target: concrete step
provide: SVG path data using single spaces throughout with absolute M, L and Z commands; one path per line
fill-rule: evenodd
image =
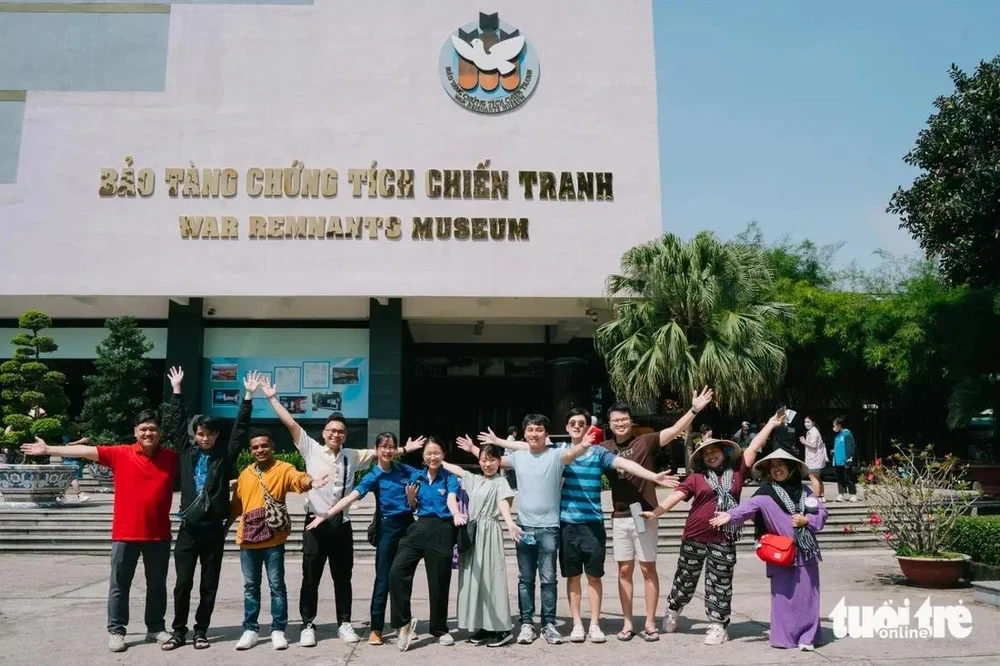
M 996 607 L 1000 607 L 1000 581 L 973 581 L 972 585 L 974 589 L 974 601 Z

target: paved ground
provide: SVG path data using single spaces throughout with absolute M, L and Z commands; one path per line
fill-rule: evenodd
M 0 594 L 0 662 L 14 664 L 93 664 L 134 663 L 153 664 L 327 664 L 424 663 L 501 661 L 507 663 L 594 664 L 643 660 L 698 664 L 752 663 L 756 666 L 784 663 L 884 663 L 889 664 L 1000 663 L 1000 609 L 973 604 L 971 588 L 928 592 L 900 584 L 897 565 L 887 550 L 830 551 L 822 566 L 822 612 L 827 615 L 843 596 L 849 604 L 877 606 L 892 599 L 895 605 L 908 597 L 914 609 L 929 595 L 934 605 L 969 604 L 973 619 L 973 632 L 968 638 L 919 640 L 833 639 L 830 620 L 824 619 L 823 643 L 815 654 L 771 649 L 762 633 L 768 626 L 769 608 L 768 585 L 760 561 L 744 555 L 738 563 L 731 642 L 718 648 L 701 645 L 706 624 L 700 593 L 681 620 L 680 633 L 664 637 L 656 644 L 616 642 L 611 634 L 619 629 L 621 620 L 613 562 L 605 579 L 603 626 L 611 641 L 603 645 L 582 644 L 514 646 L 491 650 L 461 643 L 445 649 L 425 637 L 403 655 L 391 644 L 375 648 L 363 643 L 353 648 L 334 639 L 332 585 L 327 581 L 321 591 L 319 646 L 308 650 L 293 643 L 287 652 L 274 652 L 266 642 L 245 653 L 234 652 L 242 615 L 242 582 L 237 558 L 227 557 L 211 636 L 214 647 L 197 653 L 189 645 L 173 653 L 162 653 L 157 646 L 143 644 L 141 566 L 133 589 L 128 653 L 118 655 L 107 654 L 105 626 L 108 565 L 104 558 L 1 556 L 0 565 L 4 573 Z M 357 563 L 354 573 L 354 616 L 359 635 L 365 633 L 373 570 L 371 560 Z M 297 617 L 300 558 L 289 552 L 287 564 L 291 617 Z M 419 570 L 413 608 L 421 622 L 418 630 L 426 632 L 426 586 Z M 661 603 L 674 569 L 673 556 L 660 559 Z M 558 612 L 561 629 L 568 634 L 568 610 L 561 586 Z M 516 583 L 516 563 L 509 559 L 507 569 L 512 593 Z M 297 625 L 290 625 L 289 639 L 298 640 Z M 263 623 L 269 618 L 265 591 Z M 636 608 L 642 609 L 640 583 Z

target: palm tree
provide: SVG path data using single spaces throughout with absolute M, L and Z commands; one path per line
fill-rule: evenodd
M 606 289 L 614 312 L 614 319 L 600 326 L 595 333 L 595 345 L 606 364 L 611 387 L 619 397 L 635 404 L 658 402 L 669 393 L 685 397 L 705 385 L 713 387 L 719 405 L 731 414 L 747 410 L 772 397 L 785 372 L 786 356 L 778 323 L 791 317 L 791 305 L 765 301 L 775 277 L 761 249 L 742 243 L 721 241 L 709 232 L 702 232 L 687 243 L 671 233 L 628 250 L 621 259 L 622 274 L 609 276 Z

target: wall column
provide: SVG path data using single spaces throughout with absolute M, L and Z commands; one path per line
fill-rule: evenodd
M 403 322 L 402 313 L 402 300 L 398 298 L 388 299 L 387 305 L 380 305 L 377 299 L 370 299 L 369 336 L 369 402 L 368 445 L 373 448 L 375 435 L 383 431 L 392 431 L 405 440 L 405 435 L 399 432 L 401 415 Z
M 187 305 L 182 305 L 171 300 L 168 305 L 166 367 L 181 366 L 185 374 L 183 390 L 188 415 L 201 414 L 202 396 L 204 336 L 205 324 L 202 316 L 203 298 L 190 298 Z M 164 397 L 168 398 L 172 391 L 168 379 L 163 377 Z

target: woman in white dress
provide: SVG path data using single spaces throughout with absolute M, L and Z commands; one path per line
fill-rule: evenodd
M 493 444 L 480 447 L 479 463 L 484 475 L 475 474 L 455 465 L 445 463 L 444 467 L 451 473 L 461 477 L 462 485 L 469 497 L 469 525 L 475 525 L 472 547 L 460 554 L 457 614 L 458 626 L 472 633 L 469 642 L 478 645 L 486 644 L 490 647 L 499 647 L 513 642 L 513 625 L 508 592 L 503 534 L 500 521 L 504 521 L 512 538 L 516 540 L 521 532 L 512 518 L 511 507 L 514 493 L 499 471 L 503 450 Z M 459 438 L 460 444 L 469 438 Z
M 799 438 L 805 449 L 805 462 L 809 470 L 810 481 L 813 492 L 820 502 L 826 502 L 824 487 L 821 476 L 828 461 L 828 457 L 825 444 L 814 420 L 810 416 L 806 416 L 804 420 L 807 435 Z

